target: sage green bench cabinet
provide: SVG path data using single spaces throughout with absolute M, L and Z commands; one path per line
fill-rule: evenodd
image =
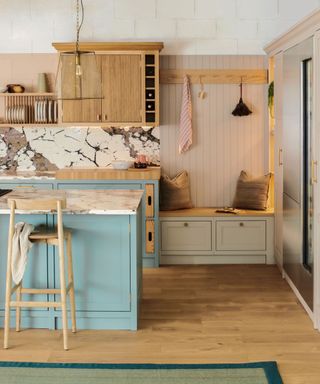
M 265 217 L 262 213 L 252 213 L 251 217 L 247 212 L 241 216 L 241 214 L 225 216 L 215 214 L 215 210 L 211 208 L 207 211 L 203 208 L 204 216 L 191 216 L 193 209 L 185 210 L 190 216 L 184 216 L 182 211 L 176 213 L 176 216 L 172 213 L 161 212 L 160 222 L 161 234 L 161 264 L 270 264 L 274 264 L 274 219 L 272 215 L 266 212 Z
M 162 253 L 169 252 L 183 252 L 187 251 L 198 252 L 212 252 L 212 221 L 210 220 L 205 221 L 193 220 L 189 220 L 184 221 L 180 220 L 166 221 L 161 221 L 161 249 Z

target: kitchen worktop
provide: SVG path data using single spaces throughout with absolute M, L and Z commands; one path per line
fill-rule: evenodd
M 161 171 L 160 167 L 149 167 L 145 169 L 130 168 L 127 170 L 117 170 L 110 168 L 66 168 L 53 171 L 4 171 L 0 172 L 0 180 L 30 179 L 31 180 L 56 180 L 54 179 L 77 180 L 81 179 L 86 180 L 159 180 Z
M 0 197 L 0 213 L 9 213 L 7 202 L 9 198 L 16 199 L 33 199 L 37 198 L 44 199 L 52 199 L 67 198 L 67 207 L 63 211 L 64 213 L 73 214 L 85 214 L 108 215 L 131 215 L 136 213 L 141 201 L 143 194 L 143 190 L 58 190 L 20 189 L 18 190 L 14 190 L 6 195 Z M 26 213 L 33 214 L 38 213 L 35 211 L 29 211 Z
M 55 171 L 1 171 L 0 174 L 0 183 L 2 179 L 3 180 L 13 180 L 17 179 L 34 180 L 54 180 L 55 178 Z

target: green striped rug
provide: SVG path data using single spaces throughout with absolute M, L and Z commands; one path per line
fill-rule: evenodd
M 120 384 L 232 384 L 283 384 L 275 362 L 265 362 L 241 364 L 101 364 L 37 363 L 5 362 L 0 362 L 0 383 L 11 384 Z

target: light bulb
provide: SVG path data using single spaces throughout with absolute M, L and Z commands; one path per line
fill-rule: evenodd
M 76 76 L 82 76 L 82 68 L 80 64 L 77 64 L 76 67 Z
M 75 72 L 76 76 L 82 76 L 82 68 L 80 62 L 80 55 L 78 51 L 76 54 L 75 62 L 76 66 L 75 67 L 76 71 Z

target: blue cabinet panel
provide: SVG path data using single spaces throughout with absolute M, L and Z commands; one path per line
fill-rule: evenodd
M 77 311 L 130 311 L 130 246 L 129 219 L 127 215 L 112 216 L 94 215 L 63 215 L 64 226 L 72 230 L 72 240 L 76 303 Z M 55 259 L 55 283 L 58 288 L 60 286 L 59 275 L 59 263 L 56 254 Z

